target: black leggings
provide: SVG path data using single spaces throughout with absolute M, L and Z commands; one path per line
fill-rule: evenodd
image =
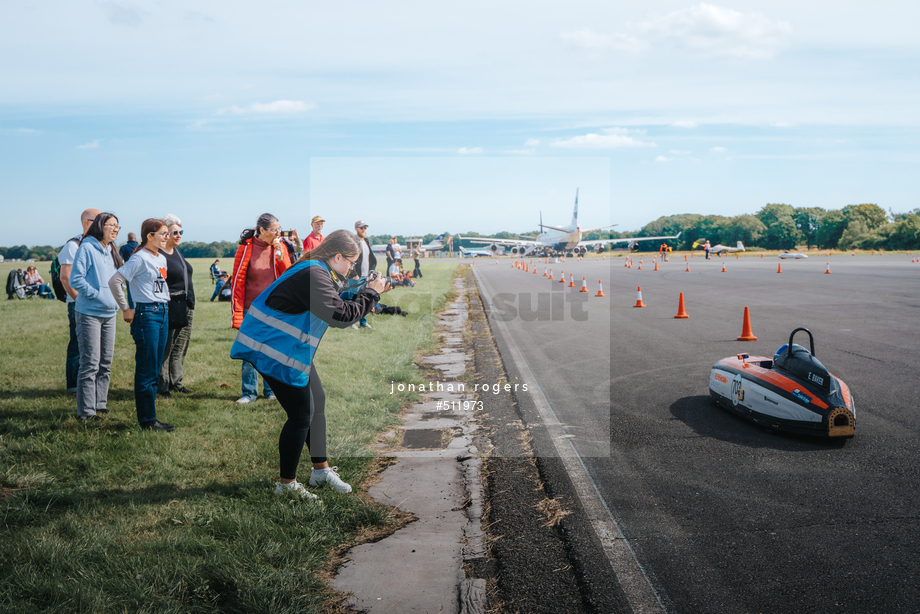
M 284 479 L 295 479 L 303 447 L 308 440 L 312 463 L 320 463 L 327 462 L 326 451 L 326 421 L 324 412 L 325 394 L 315 366 L 311 367 L 308 387 L 294 387 L 269 376 L 262 374 L 288 416 L 279 436 L 280 477 Z

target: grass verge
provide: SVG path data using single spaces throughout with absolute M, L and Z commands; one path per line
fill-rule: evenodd
M 331 552 L 364 533 L 392 522 L 388 510 L 359 495 L 336 495 L 329 487 L 318 491 L 324 507 L 272 495 L 277 473 L 277 437 L 286 416 L 278 404 L 262 400 L 240 407 L 240 362 L 228 359 L 233 338 L 228 303 L 208 302 L 212 290 L 205 260 L 194 260 L 197 302 L 184 382 L 195 394 L 158 401 L 158 417 L 179 427 L 172 434 L 138 431 L 132 391 L 134 345 L 127 326 L 119 320 L 107 419 L 93 427 L 76 421 L 75 401 L 64 393 L 64 359 L 68 337 L 67 310 L 61 302 L 37 299 L 0 302 L 0 330 L 4 359 L 0 380 L 0 557 L 5 573 L 0 588 L 0 612 L 322 612 L 331 597 L 320 579 Z M 390 394 L 391 383 L 422 381 L 413 361 L 419 350 L 436 347 L 435 314 L 452 294 L 453 262 L 424 262 L 424 277 L 415 289 L 400 288 L 384 295 L 383 302 L 410 310 L 411 316 L 370 316 L 371 330 L 329 330 L 317 355 L 317 366 L 326 391 L 330 463 L 337 465 L 344 480 L 358 487 L 374 470 L 374 453 L 368 449 L 380 431 L 397 422 L 400 408 L 417 397 L 406 393 Z M 305 482 L 310 467 L 305 454 L 300 476 Z M 5 262 L 0 268 L 4 276 L 11 265 Z

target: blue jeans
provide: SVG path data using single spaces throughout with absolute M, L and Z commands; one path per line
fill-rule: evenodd
M 138 421 L 141 425 L 156 421 L 156 403 L 157 383 L 166 345 L 168 329 L 167 303 L 136 303 L 134 320 L 131 325 L 131 333 L 136 345 L 135 362 L 134 392 Z
M 77 392 L 77 382 L 79 369 L 80 357 L 79 345 L 76 331 L 75 308 L 75 302 L 69 302 L 67 305 L 69 325 L 70 339 L 67 348 L 65 371 L 67 390 L 68 394 Z
M 242 396 L 247 396 L 253 399 L 258 398 L 258 380 L 259 374 L 253 365 L 246 361 L 242 361 Z M 265 397 L 272 395 L 273 393 L 268 381 L 263 378 L 263 393 Z

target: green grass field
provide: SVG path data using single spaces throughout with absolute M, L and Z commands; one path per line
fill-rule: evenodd
M 195 394 L 158 401 L 158 418 L 179 427 L 174 433 L 139 431 L 133 401 L 134 344 L 127 325 L 119 319 L 107 420 L 87 426 L 76 419 L 75 401 L 65 394 L 64 366 L 68 331 L 66 306 L 55 300 L 5 300 L 0 303 L 0 333 L 4 361 L 0 377 L 0 564 L 4 570 L 0 591 L 0 612 L 322 612 L 330 599 L 319 577 L 334 550 L 353 541 L 357 532 L 391 523 L 389 512 L 361 495 L 337 495 L 329 488 L 318 490 L 324 506 L 272 495 L 277 473 L 277 438 L 286 416 L 278 403 L 261 400 L 244 406 L 233 403 L 240 396 L 240 363 L 228 357 L 235 332 L 230 327 L 229 303 L 208 302 L 213 288 L 207 274 L 208 260 L 193 260 L 197 304 L 184 382 Z M 328 330 L 315 360 L 326 391 L 330 464 L 337 465 L 344 480 L 357 487 L 373 472 L 374 454 L 368 447 L 380 431 L 397 422 L 400 408 L 416 398 L 412 394 L 390 395 L 390 382 L 421 382 L 424 378 L 412 362 L 419 352 L 436 346 L 434 313 L 445 304 L 456 269 L 454 262 L 425 262 L 418 288 L 399 288 L 383 296 L 383 302 L 410 310 L 411 316 L 370 316 L 373 330 Z M 307 481 L 310 465 L 305 451 L 300 478 Z M 48 262 L 35 264 L 48 282 Z M 3 280 L 10 268 L 24 264 L 1 263 Z

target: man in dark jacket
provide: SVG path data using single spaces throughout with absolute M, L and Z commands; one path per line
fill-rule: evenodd
M 129 232 L 127 236 L 127 242 L 119 248 L 119 253 L 122 259 L 122 261 L 126 263 L 138 246 L 135 233 Z M 128 303 L 130 309 L 134 309 L 134 304 L 128 284 L 126 283 L 127 292 L 126 293 Z
M 366 277 L 376 266 L 376 257 L 373 252 L 367 237 L 367 224 L 360 220 L 355 223 L 355 232 L 360 240 L 361 253 L 355 263 L 352 273 L 352 277 Z M 373 328 L 366 322 L 366 316 L 361 318 L 359 325 L 353 325 L 354 328 Z

